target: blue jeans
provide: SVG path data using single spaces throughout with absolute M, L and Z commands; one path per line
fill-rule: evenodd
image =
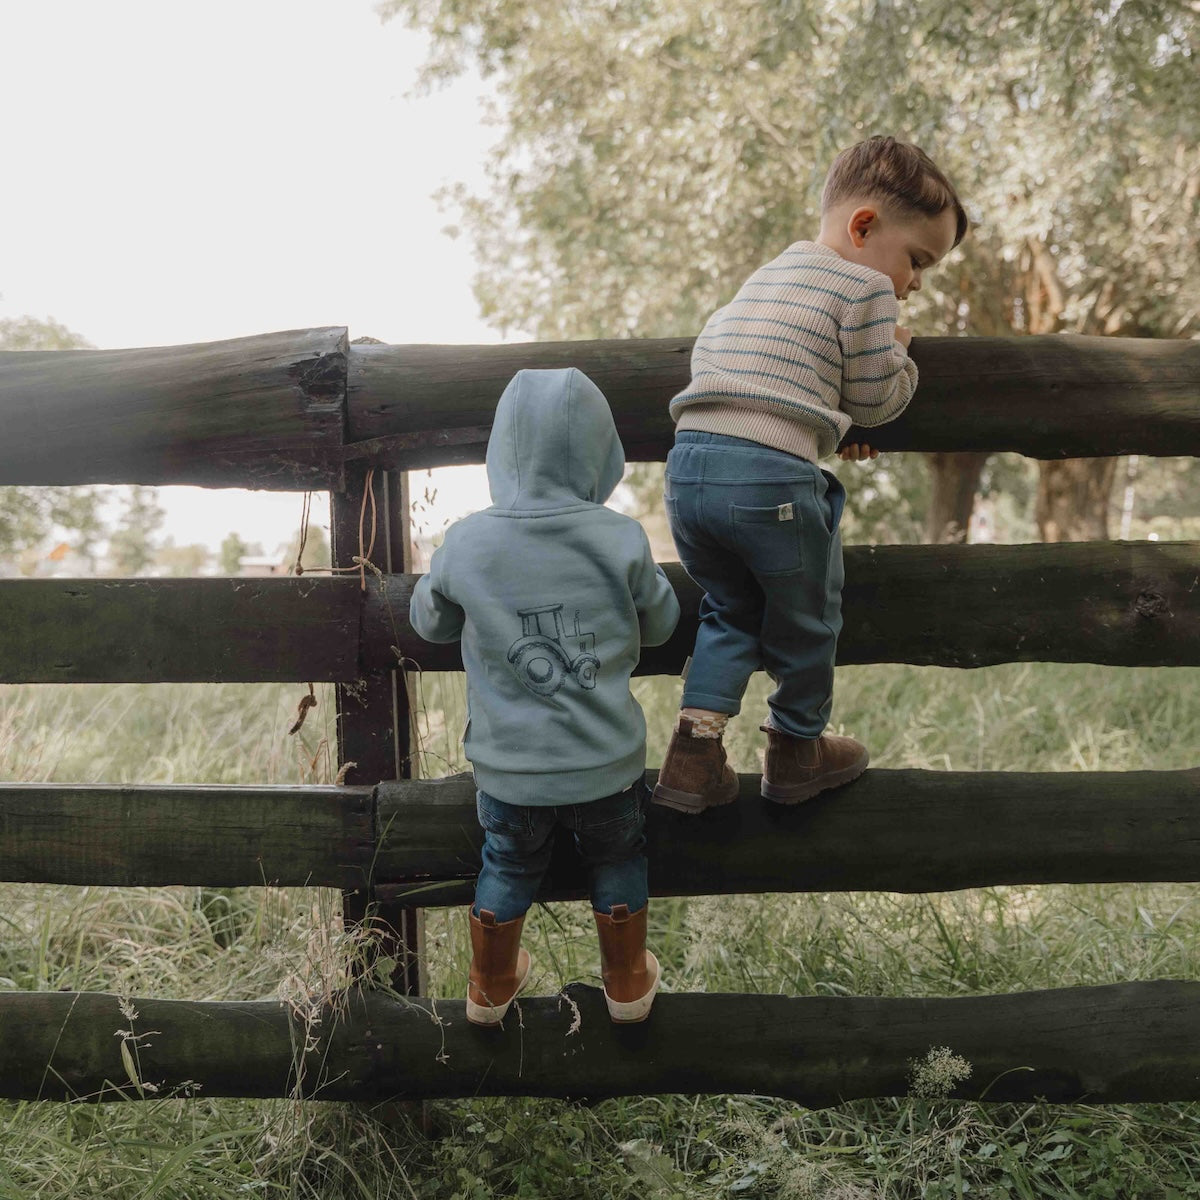
M 589 892 L 593 909 L 609 915 L 616 904 L 627 904 L 630 914 L 641 910 L 647 903 L 648 893 L 644 827 L 649 791 L 641 778 L 623 792 L 586 803 L 554 806 L 515 805 L 501 801 L 481 790 L 477 794 L 477 814 L 485 836 L 472 913 L 491 910 L 497 922 L 510 921 L 525 914 L 534 901 L 551 858 L 555 827 L 560 824 L 573 831 L 576 846 L 589 874 Z
M 809 739 L 820 736 L 830 715 L 836 642 L 841 626 L 841 592 L 844 580 L 839 524 L 846 493 L 836 478 L 807 460 L 737 438 L 686 430 L 679 433 L 666 463 L 666 511 L 682 566 L 704 591 L 694 652 L 682 697 L 682 705 L 733 714 L 740 711 L 742 697 L 752 673 L 763 668 L 778 686 L 768 700 L 771 724 L 785 733 Z

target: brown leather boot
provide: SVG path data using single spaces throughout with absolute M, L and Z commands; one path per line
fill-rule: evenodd
M 853 738 L 823 733 L 818 739 L 806 739 L 786 734 L 764 724 L 761 728 L 769 737 L 761 788 L 762 796 L 778 803 L 788 805 L 797 804 L 825 790 L 843 785 L 857 778 L 867 767 L 869 760 L 868 750 Z
M 479 917 L 469 913 L 472 950 L 466 1010 L 467 1020 L 477 1025 L 489 1026 L 498 1025 L 506 1014 L 513 999 L 527 983 L 531 968 L 530 955 L 519 945 L 524 916 L 498 924 L 492 911 L 482 910 Z
M 697 814 L 710 807 L 731 803 L 737 799 L 739 792 L 738 777 L 728 763 L 721 739 L 693 737 L 693 721 L 681 714 L 672 735 L 653 795 L 653 803 L 689 814 Z
M 634 1023 L 644 1021 L 649 1014 L 661 977 L 659 963 L 654 955 L 646 949 L 648 904 L 631 916 L 625 904 L 614 905 L 611 915 L 593 911 L 600 943 L 603 989 L 611 1020 L 616 1023 Z

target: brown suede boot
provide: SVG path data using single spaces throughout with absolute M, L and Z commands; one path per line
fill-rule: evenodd
M 778 803 L 788 805 L 797 804 L 825 790 L 846 784 L 862 774 L 869 762 L 869 753 L 863 745 L 849 737 L 825 734 L 816 739 L 805 739 L 789 735 L 763 724 L 760 728 L 769 736 L 761 788 L 762 796 Z
M 689 814 L 699 813 L 710 807 L 732 803 L 739 795 L 738 776 L 728 764 L 721 739 L 693 737 L 693 721 L 681 714 L 672 735 L 653 795 L 653 803 Z
M 600 945 L 604 995 L 611 1020 L 616 1023 L 634 1023 L 644 1021 L 648 1015 L 660 982 L 661 973 L 657 958 L 646 949 L 647 916 L 648 904 L 631 916 L 625 904 L 614 905 L 611 916 L 594 911 Z
M 489 1026 L 498 1025 L 506 1014 L 513 999 L 525 985 L 529 977 L 531 966 L 530 955 L 519 945 L 524 916 L 502 923 L 496 923 L 494 913 L 482 909 L 479 917 L 469 913 L 472 950 L 466 1010 L 467 1020 L 477 1025 Z

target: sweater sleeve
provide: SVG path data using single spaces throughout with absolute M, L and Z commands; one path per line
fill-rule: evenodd
M 894 294 L 888 289 L 865 285 L 863 296 L 848 303 L 843 312 L 838 336 L 842 354 L 841 409 L 858 425 L 867 427 L 880 425 L 895 418 L 907 407 L 917 383 L 917 368 L 895 337 L 898 307 Z
M 432 556 L 429 572 L 418 580 L 410 601 L 410 621 L 415 631 L 426 641 L 436 643 L 447 643 L 457 641 L 461 636 L 465 620 L 464 610 L 448 596 L 445 576 L 448 548 L 443 544 Z
M 641 554 L 631 573 L 631 589 L 639 620 L 642 645 L 657 646 L 665 642 L 675 630 L 680 614 L 679 604 L 673 589 L 661 567 L 654 562 L 646 533 L 639 527 Z

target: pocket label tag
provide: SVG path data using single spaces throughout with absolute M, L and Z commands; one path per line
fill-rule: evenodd
M 784 521 L 792 520 L 794 517 L 794 508 L 793 503 L 789 503 L 781 504 L 778 508 L 778 521 Z

